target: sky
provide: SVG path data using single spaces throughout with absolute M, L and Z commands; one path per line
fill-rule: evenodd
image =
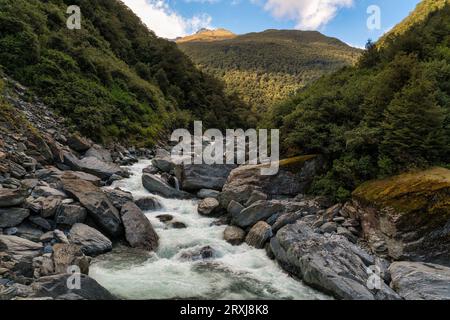
M 225 28 L 237 34 L 262 31 L 268 29 L 283 29 L 316 30 L 321 32 L 328 36 L 335 37 L 355 47 L 364 47 L 368 39 L 376 40 L 407 16 L 421 0 L 121 0 L 134 11 L 151 30 L 161 37 L 172 39 L 194 33 L 201 28 Z

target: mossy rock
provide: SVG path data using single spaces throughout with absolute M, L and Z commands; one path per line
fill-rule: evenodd
M 371 181 L 364 183 L 353 192 L 353 198 L 363 204 L 372 206 L 379 209 L 388 208 L 394 209 L 395 217 L 398 223 L 404 223 L 410 226 L 428 224 L 434 225 L 443 223 L 450 218 L 450 170 L 440 167 L 436 167 L 428 170 L 416 172 L 411 172 L 381 180 Z

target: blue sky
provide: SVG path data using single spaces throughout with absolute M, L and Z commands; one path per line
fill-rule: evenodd
M 203 27 L 214 28 L 226 28 L 238 34 L 265 30 L 270 28 L 279 29 L 290 29 L 317 30 L 329 36 L 336 37 L 354 46 L 363 47 L 369 38 L 375 40 L 409 14 L 421 0 L 123 0 L 157 35 L 168 38 L 173 38 L 190 34 Z M 367 26 L 367 21 L 371 15 L 366 12 L 371 5 L 377 5 L 380 10 L 380 28 L 370 30 Z

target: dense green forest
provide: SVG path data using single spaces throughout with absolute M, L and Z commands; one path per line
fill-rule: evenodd
M 31 88 L 47 104 L 70 119 L 72 125 L 85 134 L 99 141 L 123 140 L 136 144 L 152 144 L 172 128 L 188 126 L 195 119 L 202 119 L 211 127 L 243 126 L 252 119 L 249 109 L 235 97 L 226 96 L 222 83 L 199 71 L 184 53 L 177 48 L 176 44 L 156 37 L 122 2 L 115 0 L 0 0 L 0 65 L 12 77 Z M 79 5 L 82 13 L 82 30 L 69 30 L 65 25 L 69 16 L 66 12 L 69 5 Z
M 438 1 L 447 4 L 436 11 L 436 0 L 426 0 L 420 3 L 413 15 L 416 24 L 412 24 L 410 18 L 395 28 L 393 33 L 383 38 L 383 45 L 368 43 L 367 50 L 355 67 L 347 67 L 332 75 L 326 76 L 308 87 L 287 102 L 276 106 L 267 115 L 267 124 L 282 128 L 283 146 L 285 153 L 320 153 L 325 155 L 328 163 L 328 172 L 316 179 L 312 188 L 315 193 L 331 195 L 339 199 L 345 199 L 356 186 L 369 179 L 391 175 L 402 171 L 435 165 L 448 165 L 450 161 L 450 6 L 446 0 Z
M 253 110 L 259 113 L 266 110 L 273 104 L 283 101 L 303 87 L 323 75 L 337 70 L 356 61 L 361 51 L 351 47 L 336 39 L 327 37 L 318 32 L 312 31 L 282 30 L 268 30 L 263 32 L 246 34 L 230 39 L 218 41 L 201 41 L 197 38 L 193 41 L 182 42 L 177 45 L 205 72 L 219 78 L 223 79 L 227 87 L 227 92 L 236 94 L 253 107 Z

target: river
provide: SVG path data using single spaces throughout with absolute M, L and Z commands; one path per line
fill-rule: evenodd
M 215 226 L 211 224 L 216 220 L 198 215 L 196 201 L 167 199 L 158 197 L 163 206 L 162 210 L 145 212 L 160 238 L 160 245 L 157 252 L 146 254 L 132 249 L 121 247 L 115 248 L 112 252 L 94 259 L 89 275 L 118 297 L 124 299 L 324 299 L 328 297 L 286 274 L 276 263 L 268 258 L 264 250 L 257 250 L 245 244 L 238 246 L 232 246 L 222 239 L 225 226 Z M 129 167 L 132 174 L 130 178 L 116 182 L 112 187 L 118 187 L 133 194 L 136 199 L 150 195 L 141 184 L 142 169 L 150 165 L 150 161 L 146 160 Z M 197 252 L 206 246 L 210 246 L 214 251 L 213 257 L 206 260 L 194 260 L 185 258 L 193 252 Z M 156 217 L 162 214 L 171 214 L 175 221 L 181 222 L 188 226 L 184 229 L 175 229 L 163 223 Z

